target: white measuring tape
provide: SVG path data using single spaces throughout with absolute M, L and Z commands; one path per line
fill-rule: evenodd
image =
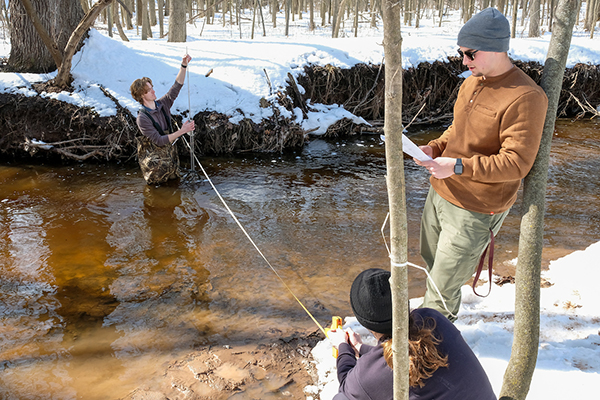
M 193 155 L 193 158 L 198 164 L 201 170 L 215 192 L 229 213 L 245 235 L 250 242 L 275 274 L 290 293 L 323 333 L 327 337 L 326 331 L 316 319 L 297 297 L 261 251 L 234 214 L 225 201 L 217 189 L 194 153 Z M 190 145 L 184 136 L 181 136 L 187 146 L 191 149 Z

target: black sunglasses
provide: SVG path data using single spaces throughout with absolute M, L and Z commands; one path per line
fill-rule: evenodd
M 461 58 L 462 58 L 465 56 L 472 61 L 474 61 L 475 55 L 479 50 L 469 51 L 463 51 L 459 49 L 457 50 Z

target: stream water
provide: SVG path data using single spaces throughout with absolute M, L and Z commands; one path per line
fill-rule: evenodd
M 310 331 L 317 328 L 238 227 L 203 176 L 169 186 L 147 187 L 137 166 L 92 165 L 58 166 L 0 163 L 0 397 L 6 399 L 99 399 L 123 397 L 164 370 L 166 364 L 200 345 L 216 345 L 281 337 L 299 331 Z M 205 170 L 233 212 L 281 278 L 324 326 L 333 315 L 352 315 L 348 303 L 348 289 L 356 273 L 369 267 L 390 267 L 381 229 L 387 213 L 384 144 L 377 135 L 335 140 L 313 139 L 301 150 L 284 154 L 201 158 Z M 600 129 L 599 121 L 579 122 L 559 121 L 553 143 L 548 185 L 544 264 L 600 240 Z M 409 159 L 405 159 L 410 261 L 422 265 L 418 251 L 419 216 L 428 187 L 428 174 Z M 495 271 L 503 276 L 513 274 L 519 234 L 519 202 L 513 208 L 496 240 Z M 411 297 L 423 296 L 424 276 L 420 271 L 409 271 Z M 435 130 L 410 133 L 414 141 L 420 144 L 441 133 Z

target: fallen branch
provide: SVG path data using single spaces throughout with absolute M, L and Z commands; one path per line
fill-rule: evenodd
M 582 110 L 576 117 L 576 119 L 579 119 L 583 117 L 587 113 L 593 114 L 592 115 L 591 119 L 592 118 L 599 116 L 600 116 L 600 112 L 595 108 L 584 98 L 584 100 L 586 104 L 583 104 L 573 93 L 569 91 L 570 96 L 571 96 L 580 107 Z
M 104 152 L 111 149 L 111 145 L 75 145 L 59 147 L 61 145 L 86 140 L 86 138 L 82 138 L 56 142 L 48 143 L 34 139 L 26 138 L 23 144 L 24 149 L 32 155 L 36 153 L 41 149 L 55 152 L 63 156 L 80 161 L 86 160 L 91 157 L 104 155 Z M 82 155 L 73 153 L 71 150 L 78 150 L 86 153 Z
M 95 151 L 82 155 L 78 155 L 62 149 L 55 149 L 56 152 L 66 157 L 74 159 L 78 161 L 83 161 L 95 156 L 102 156 L 103 154 L 102 152 L 98 150 L 93 150 Z

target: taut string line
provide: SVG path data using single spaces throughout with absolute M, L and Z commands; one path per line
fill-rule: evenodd
M 242 231 L 267 264 L 294 298 L 323 333 L 327 338 L 327 334 L 325 330 L 322 326 L 310 312 L 298 298 L 271 264 L 247 232 L 246 230 L 229 207 L 213 183 L 195 154 L 192 153 L 194 159 L 199 166 L 202 172 L 221 201 L 224 206 Z M 185 137 L 181 136 L 187 146 L 191 149 L 190 145 Z

